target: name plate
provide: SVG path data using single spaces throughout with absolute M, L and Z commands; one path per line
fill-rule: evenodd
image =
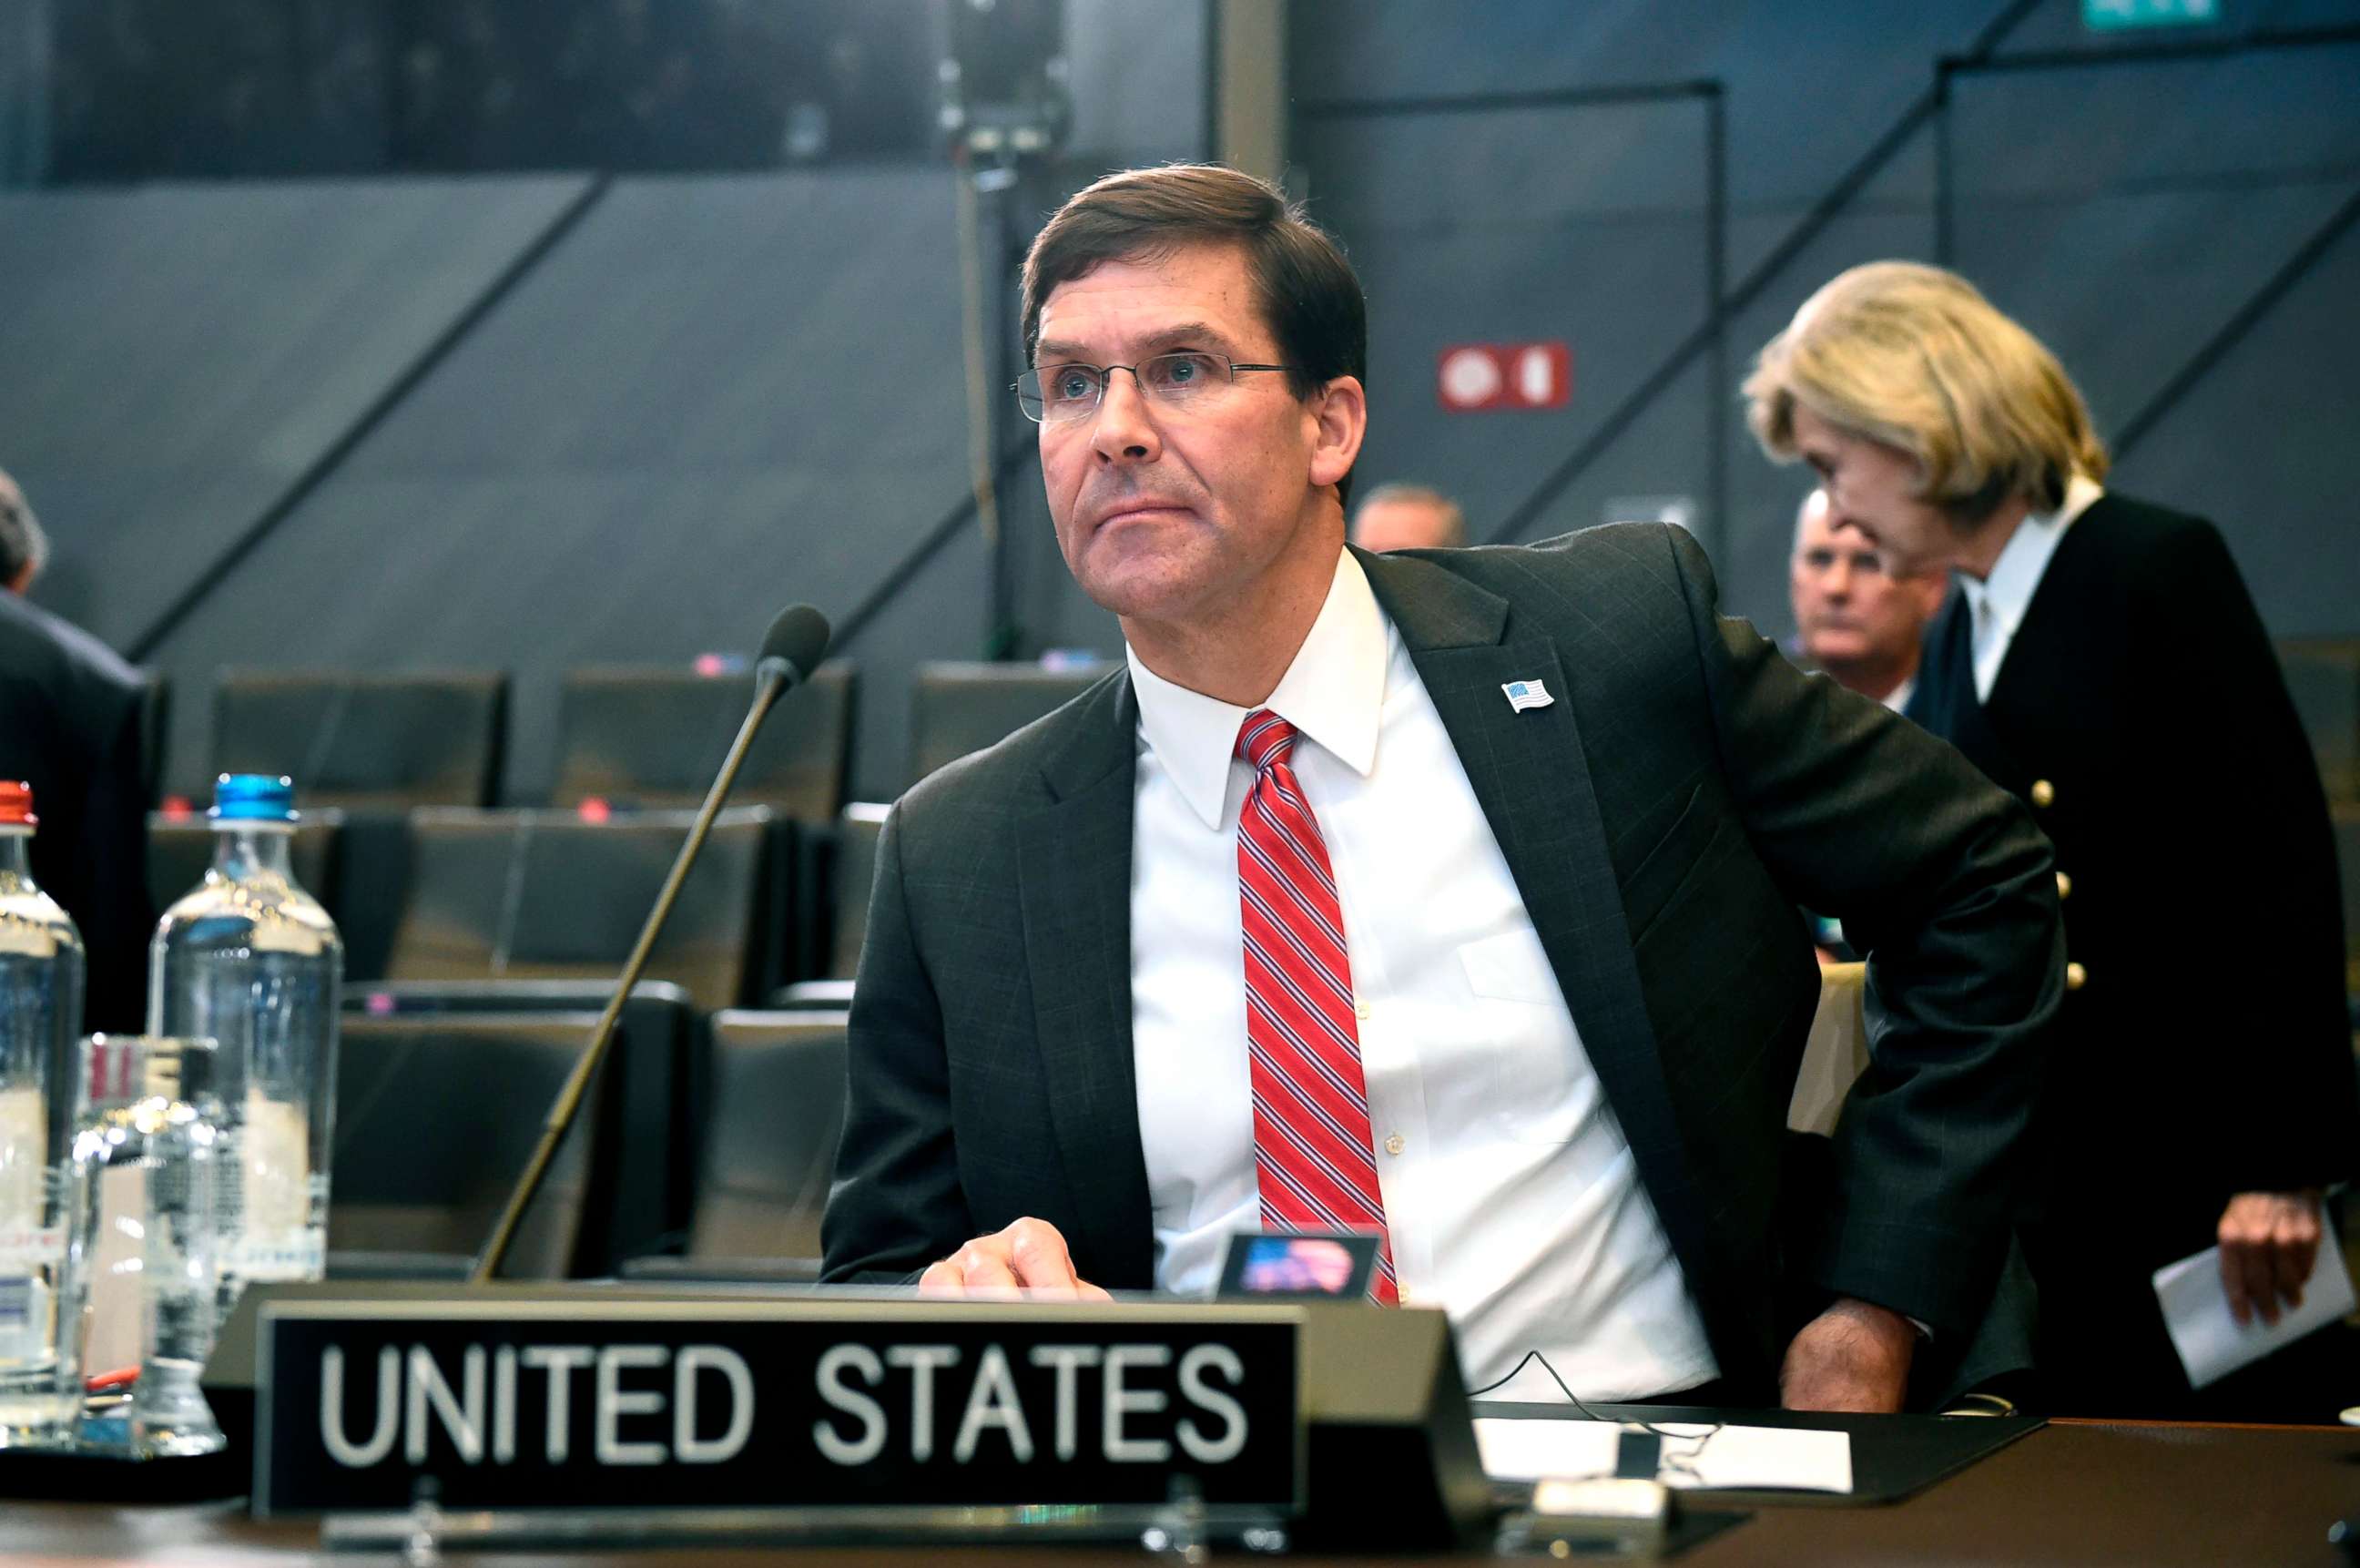
M 727 1508 L 1163 1504 L 1177 1475 L 1194 1476 L 1207 1504 L 1299 1511 L 1303 1496 L 1305 1399 L 1299 1308 L 729 1299 L 501 1299 L 496 1295 L 446 1299 L 271 1299 L 260 1310 L 253 1508 L 257 1516 L 408 1508 L 429 1476 L 444 1508 Z

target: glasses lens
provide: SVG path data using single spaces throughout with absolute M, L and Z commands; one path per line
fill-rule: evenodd
M 1068 364 L 1027 370 L 1019 382 L 1020 400 L 1032 417 L 1044 422 L 1055 422 L 1087 416 L 1098 405 L 1104 382 L 1100 372 L 1089 366 Z
M 1199 352 L 1181 352 L 1160 356 L 1141 363 L 1137 372 L 1143 389 L 1165 401 L 1181 401 L 1229 380 L 1228 364 L 1213 356 Z

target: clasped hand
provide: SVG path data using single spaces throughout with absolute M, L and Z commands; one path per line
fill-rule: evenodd
M 1063 1234 L 1046 1221 L 1023 1217 L 997 1233 L 971 1240 L 949 1256 L 928 1266 L 917 1280 L 922 1294 L 940 1297 L 1024 1294 L 1054 1299 L 1106 1300 L 1109 1292 L 1077 1277 Z

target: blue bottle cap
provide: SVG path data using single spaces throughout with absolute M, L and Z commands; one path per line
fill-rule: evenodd
M 277 822 L 294 821 L 292 783 L 290 777 L 246 773 L 224 774 L 216 779 L 215 802 L 209 815 L 214 821 L 234 820 Z

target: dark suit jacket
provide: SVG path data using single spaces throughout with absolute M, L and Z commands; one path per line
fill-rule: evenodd
M 1801 676 L 1743 623 L 1716 618 L 1710 566 L 1685 532 L 1652 525 L 1601 528 L 1536 547 L 1360 555 L 1379 601 L 1400 630 L 1514 877 L 1728 1376 L 1762 1386 L 1775 1367 L 1774 1212 L 1785 1118 L 1819 985 L 1797 904 L 1840 913 L 1871 953 L 1879 1044 L 1839 1136 L 1837 1197 L 1800 1267 L 1825 1291 L 1855 1295 L 1963 1332 L 1980 1317 L 2005 1245 L 2011 1151 L 2032 1092 L 2037 1039 L 2060 987 L 2050 852 L 2027 815 L 1944 745 L 1830 682 Z M 1130 912 L 1137 705 L 1120 671 L 1051 716 L 914 787 L 886 825 L 852 1014 L 848 1113 L 825 1235 L 828 1278 L 908 1275 L 975 1236 L 1032 1214 L 1063 1229 L 1082 1277 L 1118 1289 L 1152 1284 L 1152 1220 L 1132 1076 Z M 1555 706 L 1513 713 L 1501 685 L 1538 676 Z
M 2039 1129 L 2055 1166 L 2044 1200 L 2048 1223 L 2114 1258 L 2126 1292 L 2153 1315 L 2147 1272 L 2211 1244 L 2223 1206 L 2234 1191 L 2321 1187 L 2352 1176 L 2360 1158 L 2360 1117 L 2345 1006 L 2342 915 L 2333 832 L 2317 770 L 2262 625 L 2218 531 L 2203 521 L 2109 493 L 2067 528 L 2012 640 L 1987 704 L 1976 702 L 1968 652 L 1968 604 L 1956 593 L 1931 628 L 1910 715 L 1951 740 L 1993 779 L 2034 807 L 2070 887 L 2061 905 L 2069 953 L 2082 982 L 2066 996 Z
M 135 1032 L 144 1025 L 148 944 L 155 920 L 145 872 L 145 788 L 142 766 L 142 688 L 137 673 L 96 639 L 11 593 L 0 590 L 0 774 L 31 784 L 38 823 L 30 850 L 34 877 L 75 919 L 88 951 L 86 1028 Z

